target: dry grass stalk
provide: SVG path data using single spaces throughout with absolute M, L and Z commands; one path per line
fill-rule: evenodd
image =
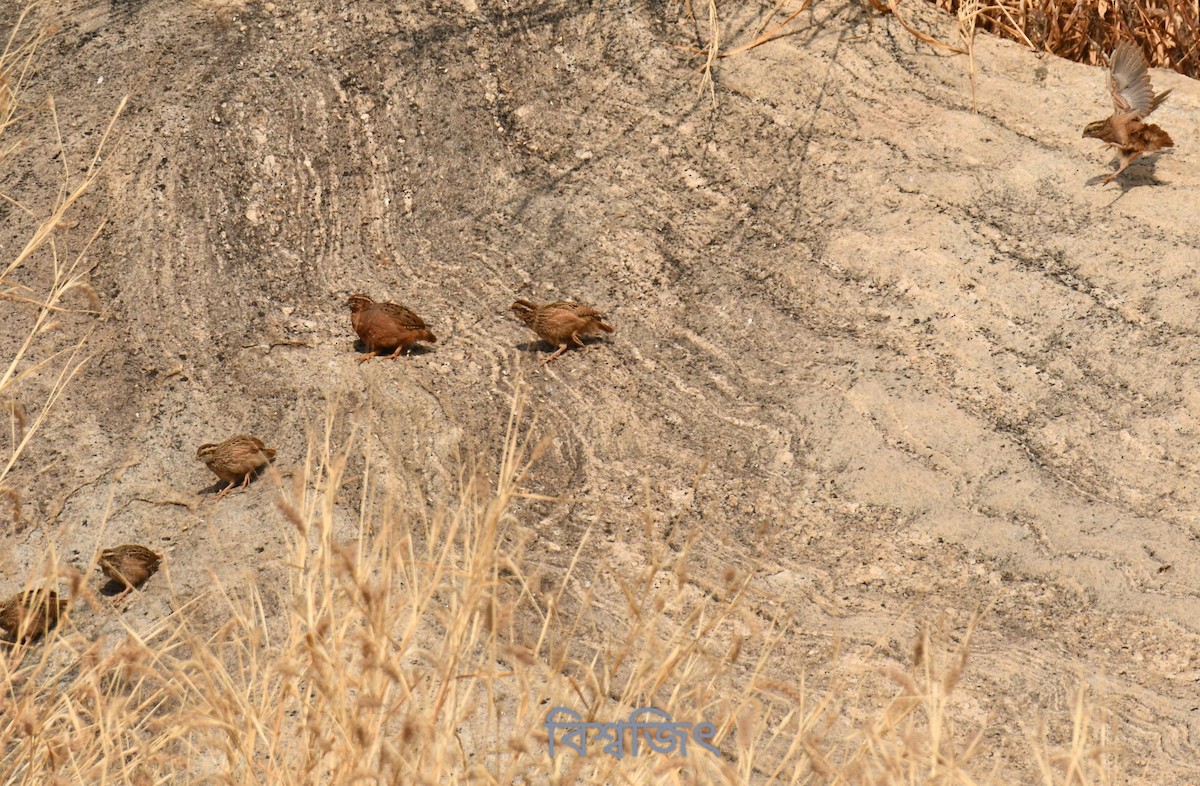
M 344 783 L 369 776 L 382 782 L 615 782 L 908 783 L 979 783 L 973 764 L 983 748 L 982 728 L 960 733 L 952 718 L 975 622 L 944 666 L 939 629 L 923 632 L 912 672 L 888 671 L 885 678 L 901 690 L 877 709 L 841 673 L 833 650 L 833 679 L 786 678 L 778 670 L 801 632 L 778 618 L 748 629 L 746 603 L 760 577 L 754 563 L 708 575 L 693 564 L 692 550 L 711 534 L 697 522 L 679 522 L 680 551 L 647 543 L 644 568 L 631 576 L 588 561 L 590 532 L 582 531 L 575 553 L 557 570 L 536 576 L 527 563 L 519 506 L 540 445 L 522 425 L 519 396 L 495 470 L 469 464 L 460 475 L 457 504 L 431 517 L 405 507 L 383 490 L 385 471 L 370 464 L 370 412 L 347 424 L 332 408 L 293 487 L 279 499 L 279 524 L 290 533 L 284 583 L 267 587 L 250 577 L 212 576 L 212 590 L 143 629 L 97 639 L 102 603 L 81 586 L 71 592 L 83 601 L 43 642 L 0 652 L 0 781 L 48 782 L 69 760 L 73 782 Z M 687 757 L 668 758 L 645 751 L 621 761 L 596 752 L 584 759 L 567 750 L 548 757 L 545 717 L 556 706 L 572 708 L 589 720 L 613 722 L 642 706 L 656 706 L 681 721 L 714 723 L 721 757 L 692 746 Z M 355 530 L 338 530 L 350 466 L 362 466 L 368 489 L 355 495 L 361 512 Z
M 772 21 L 775 15 L 781 11 L 788 0 L 782 0 L 764 20 L 752 40 L 725 52 L 721 52 L 718 56 L 722 58 L 738 55 L 795 32 L 786 29 L 805 11 L 810 7 L 812 0 L 802 0 L 799 6 L 768 30 L 766 26 Z
M 1109 0 L 1081 0 L 1065 3 L 1054 0 L 1001 0 L 985 3 L 981 0 L 932 0 L 936 5 L 954 15 L 958 23 L 961 44 L 946 43 L 912 25 L 900 11 L 899 0 L 866 0 L 870 10 L 891 14 L 910 35 L 936 48 L 968 56 L 973 110 L 976 106 L 976 71 L 973 43 L 977 28 L 1021 42 L 1028 47 L 1080 62 L 1102 65 L 1119 42 L 1126 39 L 1135 41 L 1152 67 L 1167 67 L 1194 78 L 1200 78 L 1200 6 L 1187 0 L 1135 0 L 1129 5 L 1116 4 Z M 798 31 L 795 22 L 811 5 L 812 0 L 803 0 L 768 31 L 767 27 L 791 0 L 781 0 L 767 13 L 750 41 L 722 48 L 720 17 L 716 0 L 707 0 L 707 19 L 701 46 L 681 47 L 690 54 L 702 57 L 700 90 L 707 87 L 715 102 L 714 67 L 719 60 L 738 55 Z M 690 0 L 686 4 L 689 20 L 699 29 Z
M 708 41 L 700 49 L 692 48 L 691 51 L 704 57 L 704 63 L 700 66 L 701 78 L 698 91 L 702 92 L 707 88 L 715 105 L 715 84 L 713 78 L 714 65 L 721 54 L 720 28 L 716 0 L 706 0 L 706 12 L 707 18 L 705 29 Z M 688 16 L 693 24 L 697 24 L 695 11 L 690 0 L 686 0 L 686 8 Z
M 1093 64 L 1102 64 L 1121 40 L 1132 40 L 1137 43 L 1151 66 L 1171 68 L 1193 78 L 1200 77 L 1200 14 L 1195 3 L 1184 0 L 1134 0 L 1128 4 L 1114 3 L 1110 0 L 1079 0 L 1065 4 L 1054 0 L 1004 0 L 981 6 L 977 0 L 936 0 L 937 5 L 955 15 L 961 14 L 964 6 L 977 6 L 977 23 L 982 29 L 1068 59 Z
M 705 62 L 700 66 L 701 76 L 700 89 L 708 88 L 711 96 L 715 102 L 715 86 L 713 80 L 713 69 L 718 60 L 742 54 L 772 41 L 796 32 L 788 29 L 799 16 L 810 7 L 812 0 L 801 0 L 799 7 L 792 10 L 779 22 L 767 29 L 777 15 L 783 12 L 791 0 L 782 0 L 766 15 L 753 36 L 749 41 L 727 50 L 721 49 L 721 26 L 716 0 L 707 0 L 707 21 L 705 27 L 707 42 L 698 47 L 681 47 L 690 54 L 703 57 Z M 693 25 L 698 25 L 690 0 L 687 1 L 687 14 Z
M 46 204 L 25 205 L 5 194 L 0 196 L 19 209 L 29 223 L 29 237 L 20 251 L 0 269 L 0 300 L 35 305 L 36 315 L 22 342 L 0 367 L 0 399 L 12 415 L 7 455 L 0 456 L 0 487 L 69 384 L 87 362 L 81 353 L 89 331 L 72 344 L 54 351 L 47 336 L 61 326 L 61 316 L 70 313 L 95 313 L 99 304 L 87 280 L 83 262 L 88 249 L 100 230 L 99 226 L 80 250 L 66 260 L 54 230 L 66 221 L 68 213 L 90 189 L 98 176 L 100 157 L 117 117 L 126 104 L 122 101 L 95 149 L 82 177 L 73 176 L 74 168 L 63 141 L 53 100 L 47 97 L 44 107 L 58 144 L 44 152 L 47 158 L 58 154 L 63 170 L 60 187 Z M 24 31 L 37 4 L 27 7 L 18 19 L 0 56 L 0 167 L 22 146 L 22 141 L 8 141 L 20 121 L 33 121 L 35 111 L 23 109 L 31 71 L 38 48 L 50 32 L 44 27 L 30 34 Z M 36 413 L 29 419 L 21 396 L 23 383 L 47 373 L 51 374 L 49 389 Z M 36 291 L 13 281 L 16 270 L 37 264 L 47 271 L 45 289 Z M 87 307 L 68 304 L 83 299 Z
M 959 34 L 968 58 L 968 68 L 971 87 L 972 107 L 973 112 L 978 112 L 977 99 L 976 70 L 975 62 L 974 41 L 977 21 L 981 12 L 980 0 L 962 0 L 957 13 L 957 17 Z
M 701 73 L 700 90 L 707 88 L 714 103 L 716 99 L 715 93 L 714 70 L 717 61 L 743 54 L 768 43 L 800 32 L 795 21 L 812 5 L 812 0 L 799 0 L 799 6 L 790 10 L 785 9 L 792 0 L 781 0 L 767 13 L 751 38 L 730 48 L 722 49 L 720 16 L 716 0 L 707 0 L 707 19 L 702 27 L 697 19 L 690 0 L 686 0 L 686 16 L 695 29 L 697 37 L 702 39 L 699 46 L 683 46 L 679 48 L 693 56 L 704 59 L 698 69 Z M 892 14 L 906 31 L 918 39 L 934 47 L 959 54 L 967 53 L 966 49 L 943 42 L 911 25 L 898 11 L 898 0 L 865 0 L 869 12 Z M 782 20 L 771 25 L 779 14 L 784 14 Z
M 1044 786 L 1104 786 L 1127 781 L 1122 775 L 1120 750 L 1109 742 L 1111 730 L 1108 713 L 1091 702 L 1084 687 L 1079 687 L 1073 704 L 1070 732 L 1070 743 L 1065 748 L 1053 745 L 1048 741 L 1045 721 L 1038 723 L 1036 732 L 1024 725 L 1026 736 L 1029 740 Z

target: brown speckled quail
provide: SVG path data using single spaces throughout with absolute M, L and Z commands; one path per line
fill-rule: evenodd
M 229 483 L 215 498 L 220 499 L 232 490 L 240 479 L 241 488 L 245 488 L 256 471 L 266 466 L 275 455 L 276 451 L 265 447 L 261 439 L 241 433 L 220 443 L 205 443 L 197 449 L 196 457 L 204 462 L 220 479 Z
M 391 303 L 375 303 L 367 295 L 357 294 L 351 296 L 347 302 L 351 310 L 351 319 L 353 328 L 369 352 L 355 361 L 362 363 L 389 349 L 395 350 L 387 357 L 394 359 L 417 342 L 436 342 L 436 338 L 419 316 L 406 307 Z
M 540 365 L 549 363 L 564 352 L 572 345 L 583 347 L 581 336 L 603 332 L 612 333 L 614 329 L 603 321 L 603 314 L 591 307 L 570 301 L 558 301 L 545 304 L 538 304 L 525 300 L 516 300 L 511 307 L 515 315 L 528 326 L 543 340 L 557 347 L 556 351 Z
M 1108 84 L 1114 105 L 1114 112 L 1109 118 L 1091 123 L 1084 129 L 1083 136 L 1100 139 L 1116 150 L 1119 160 L 1119 168 L 1104 180 L 1104 184 L 1110 183 L 1141 155 L 1174 146 L 1171 137 L 1157 125 L 1141 122 L 1165 101 L 1171 90 L 1155 95 L 1152 90 L 1147 65 L 1142 52 L 1136 44 L 1127 40 L 1119 43 L 1111 55 Z
M 126 544 L 117 547 L 103 550 L 100 556 L 98 565 L 106 577 L 124 586 L 125 590 L 113 599 L 114 604 L 118 603 L 134 589 L 158 570 L 162 556 L 143 546 L 135 544 Z
M 68 606 L 68 601 L 60 598 L 55 590 L 42 588 L 16 594 L 0 604 L 0 628 L 14 641 L 26 642 L 38 638 L 55 626 L 62 612 Z

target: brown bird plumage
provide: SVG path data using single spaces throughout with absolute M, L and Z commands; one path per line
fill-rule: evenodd
M 137 544 L 127 544 L 103 550 L 97 563 L 106 577 L 124 586 L 125 590 L 113 599 L 114 604 L 119 602 L 136 586 L 141 584 L 158 570 L 162 557 L 148 548 Z
M 558 301 L 545 304 L 538 304 L 525 300 L 516 300 L 511 307 L 515 315 L 528 326 L 542 339 L 557 347 L 556 351 L 540 365 L 545 365 L 563 353 L 570 345 L 583 346 L 581 336 L 603 332 L 612 333 L 614 329 L 603 321 L 603 315 L 592 307 L 568 301 Z
M 369 352 L 355 361 L 361 363 L 374 357 L 384 350 L 395 350 L 387 357 L 394 359 L 419 341 L 434 343 L 437 339 L 420 317 L 408 308 L 393 303 L 376 303 L 364 294 L 351 295 L 347 302 L 351 310 L 351 319 L 353 328 Z
M 1142 120 L 1160 106 L 1170 94 L 1170 90 L 1154 95 L 1146 62 L 1140 49 L 1130 41 L 1121 41 L 1111 55 L 1108 82 L 1114 105 L 1114 112 L 1109 118 L 1091 123 L 1084 128 L 1083 136 L 1100 139 L 1116 150 L 1119 158 L 1119 168 L 1104 180 L 1104 184 L 1110 183 L 1140 156 L 1173 146 L 1173 141 L 1167 133 L 1157 125 L 1143 123 Z
M 263 442 L 258 438 L 240 433 L 220 443 L 205 443 L 197 449 L 196 457 L 203 462 L 222 480 L 229 484 L 217 495 L 216 499 L 222 498 L 233 489 L 236 483 L 240 480 L 242 489 L 247 486 L 252 475 L 267 464 L 274 458 L 276 451 L 265 447 Z
M 23 643 L 37 638 L 55 626 L 62 612 L 68 606 L 68 600 L 60 599 L 56 590 L 40 588 L 14 595 L 0 605 L 0 627 L 12 639 Z

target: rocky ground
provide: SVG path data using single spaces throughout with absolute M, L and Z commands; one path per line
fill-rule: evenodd
M 122 95 L 131 97 L 109 143 L 100 181 L 58 242 L 77 252 L 107 218 L 86 256 L 104 316 L 67 319 L 93 329 L 90 360 L 10 479 L 23 503 L 0 537 L 1 591 L 11 592 L 47 547 L 85 565 L 99 543 L 141 541 L 166 551 L 174 590 L 184 598 L 249 571 L 270 583 L 287 535 L 265 480 L 213 504 L 214 477 L 194 458 L 195 446 L 244 430 L 265 438 L 285 475 L 300 466 L 328 407 L 380 414 L 370 452 L 396 489 L 434 510 L 450 501 L 463 457 L 498 455 L 516 389 L 528 388 L 535 430 L 554 439 L 528 485 L 563 502 L 531 502 L 519 511 L 536 536 L 527 556 L 550 572 L 568 561 L 583 529 L 596 528 L 585 559 L 637 572 L 645 538 L 669 538 L 671 522 L 690 521 L 710 533 L 694 547 L 711 572 L 758 563 L 764 575 L 753 602 L 793 630 L 771 667 L 779 675 L 816 667 L 805 655 L 838 638 L 851 659 L 884 641 L 883 656 L 904 662 L 917 624 L 941 617 L 955 630 L 988 604 L 961 689 L 964 715 L 988 721 L 994 751 L 1015 751 L 1035 713 L 1066 717 L 1081 682 L 1104 703 L 1134 781 L 1178 785 L 1200 781 L 1200 548 L 1200 382 L 1200 295 L 1195 83 L 1155 70 L 1154 87 L 1175 92 L 1155 117 L 1178 145 L 1102 186 L 1109 156 L 1080 129 L 1110 112 L 1103 72 L 979 36 L 975 48 L 975 112 L 968 58 L 939 52 L 855 3 L 817 2 L 786 38 L 719 62 L 710 94 L 684 49 L 697 41 L 682 4 L 647 2 L 289 2 L 216 5 L 212 0 L 64 0 L 49 11 L 61 28 L 39 58 L 34 90 L 54 95 L 67 155 L 56 161 L 25 153 L 2 186 L 18 200 L 83 167 Z M 406 304 L 423 316 L 440 339 L 425 353 L 358 366 L 345 298 L 356 291 Z M 514 297 L 580 299 L 604 310 L 617 333 L 538 369 L 545 352 L 507 310 Z M 766 7 L 729 9 L 722 31 L 729 46 L 751 39 Z M 958 41 L 952 19 L 914 4 L 911 22 L 946 41 Z M 31 306 L 9 306 L 2 339 L 10 344 L 34 318 Z M 156 616 L 169 591 L 162 581 L 127 616 Z M 11 210 L 0 252 L 24 235 Z M 53 129 L 31 121 L 26 133 L 44 139 Z M 22 393 L 35 413 L 42 387 Z

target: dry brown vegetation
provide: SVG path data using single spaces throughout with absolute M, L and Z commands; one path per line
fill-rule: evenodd
M 1083 0 L 1076 2 L 1053 0 L 983 2 L 979 0 L 933 0 L 934 4 L 959 19 L 962 41 L 942 41 L 906 22 L 903 6 L 896 0 L 868 0 L 862 6 L 872 14 L 893 14 L 910 33 L 933 46 L 962 54 L 971 54 L 971 39 L 977 28 L 1020 42 L 1037 51 L 1088 64 L 1105 64 L 1108 55 L 1122 39 L 1136 41 L 1152 66 L 1170 68 L 1194 78 L 1200 77 L 1200 5 L 1186 0 L 1137 0 L 1128 4 L 1104 0 Z M 711 70 L 718 59 L 740 54 L 778 38 L 800 32 L 812 0 L 783 0 L 772 7 L 752 34 L 731 42 L 722 38 L 718 3 L 688 4 L 688 11 L 702 44 L 694 50 L 702 58 L 701 69 L 706 86 L 711 82 Z
M 984 726 L 961 727 L 955 718 L 955 691 L 967 665 L 971 628 L 951 652 L 943 631 L 924 631 L 915 644 L 911 670 L 856 668 L 840 663 L 835 647 L 812 684 L 776 680 L 764 664 L 789 633 L 786 621 L 747 619 L 742 599 L 757 590 L 755 566 L 730 571 L 701 595 L 686 580 L 689 553 L 648 555 L 649 569 L 633 577 L 602 568 L 584 574 L 576 560 L 563 576 L 530 576 L 522 564 L 522 542 L 531 535 L 508 511 L 527 473 L 536 472 L 537 452 L 522 436 L 517 410 L 496 472 L 464 472 L 457 506 L 431 521 L 416 519 L 384 494 L 363 499 L 357 539 L 335 541 L 333 507 L 350 457 L 317 440 L 293 488 L 280 488 L 279 512 L 294 526 L 286 587 L 220 586 L 146 630 L 94 638 L 104 606 L 76 573 L 71 592 L 76 605 L 67 621 L 41 643 L 8 647 L 1 660 L 0 777 L 4 783 L 193 782 L 243 783 L 464 782 L 646 783 L 677 778 L 716 783 L 989 783 Z M 707 719 L 718 726 L 721 759 L 695 749 L 685 758 L 547 755 L 546 712 L 555 705 L 575 708 L 587 718 L 610 722 L 651 704 L 679 719 Z M 1029 752 L 1047 784 L 1112 783 L 1113 753 L 1100 744 L 1105 728 L 1081 695 L 1073 718 L 1070 747 L 1052 745 L 1031 728 Z M 626 603 L 624 629 L 603 630 L 591 605 L 620 598 Z M 587 585 L 583 603 L 570 603 L 567 588 Z M 71 574 L 48 561 L 45 576 Z M 325 435 L 337 429 L 331 412 Z
M 999 783 L 1008 767 L 987 756 L 995 737 L 988 724 L 963 721 L 959 704 L 974 625 L 961 632 L 930 625 L 916 638 L 909 670 L 844 661 L 836 644 L 816 658 L 812 679 L 784 681 L 772 672 L 770 655 L 786 644 L 792 629 L 788 618 L 762 619 L 746 610 L 745 597 L 764 592 L 755 563 L 731 567 L 721 576 L 696 577 L 690 546 L 712 534 L 691 524 L 681 527 L 678 552 L 658 542 L 635 576 L 575 559 L 562 575 L 535 574 L 524 563 L 524 545 L 534 533 L 512 513 L 539 458 L 539 425 L 517 402 L 502 450 L 463 465 L 455 504 L 430 520 L 373 481 L 357 502 L 357 537 L 336 539 L 334 501 L 347 502 L 344 483 L 351 458 L 361 457 L 371 478 L 385 477 L 388 468 L 370 466 L 371 411 L 358 412 L 352 425 L 335 408 L 313 430 L 307 463 L 291 483 L 273 477 L 280 518 L 292 527 L 285 584 L 214 585 L 209 595 L 181 604 L 150 628 L 97 634 L 113 613 L 95 594 L 95 574 L 80 575 L 51 553 L 28 571 L 27 586 L 64 583 L 74 604 L 64 623 L 42 640 L 0 650 L 0 783 L 433 783 L 454 782 L 956 784 Z M 7 348 L 0 400 L 33 376 L 54 380 L 36 414 L 11 406 L 0 485 L 85 359 L 88 314 L 96 311 L 83 271 L 86 248 L 65 255 L 53 233 L 96 177 L 96 158 L 79 178 L 64 164 L 63 181 L 43 205 L 18 205 L 32 227 L 28 244 L 0 274 L 0 291 L 11 314 L 14 301 L 37 307 L 25 342 Z M 696 753 L 680 759 L 548 756 L 544 721 L 547 709 L 561 704 L 603 722 L 621 718 L 637 707 L 654 705 L 680 719 L 716 723 L 722 758 Z M 1119 747 L 1110 746 L 1104 716 L 1081 691 L 1070 718 L 1029 719 L 1027 752 L 1044 785 L 1120 783 Z M 0 61 L 3 107 L 0 152 L 11 149 L 20 114 L 54 113 L 53 103 L 21 105 L 41 33 L 26 37 L 19 26 Z M 598 608 L 619 609 L 622 627 L 600 623 Z M 5 488 L 8 500 L 19 508 L 19 491 Z
M 976 25 L 981 29 L 1024 43 L 1034 49 L 1080 62 L 1102 64 L 1120 40 L 1132 40 L 1139 44 L 1150 65 L 1171 68 L 1190 77 L 1200 76 L 1200 21 L 1196 3 L 1182 0 L 1140 0 L 1130 3 L 1114 3 L 1107 0 L 1087 0 L 1083 2 L 1062 2 L 1058 0 L 1040 0 L 1036 2 L 1004 2 L 986 4 L 972 0 L 938 0 L 937 5 L 955 14 L 969 13 L 977 18 Z

